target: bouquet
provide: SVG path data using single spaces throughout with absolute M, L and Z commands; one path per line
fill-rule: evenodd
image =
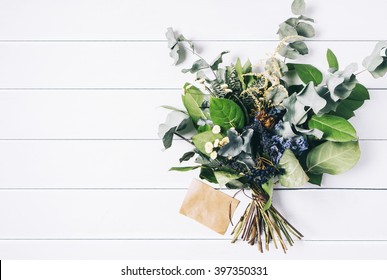
M 341 70 L 335 54 L 327 49 L 328 72 L 324 73 L 312 65 L 286 62 L 308 54 L 308 48 L 304 40 L 314 36 L 313 20 L 305 15 L 305 4 L 303 0 L 294 0 L 291 6 L 294 15 L 278 26 L 279 44 L 265 64 L 256 69 L 249 61 L 243 63 L 238 59 L 234 64 L 223 66 L 223 57 L 228 51 L 221 52 L 212 62 L 208 62 L 196 52 L 193 43 L 169 28 L 166 34 L 171 55 L 176 65 L 184 60 L 186 54 L 191 53 L 198 58 L 189 69 L 182 69 L 183 73 L 195 74 L 195 84 L 188 83 L 184 84 L 182 99 L 185 110 L 164 106 L 171 110 L 166 122 L 160 125 L 159 134 L 166 149 L 171 147 L 175 135 L 187 142 L 192 149 L 180 157 L 180 163 L 195 158 L 195 164 L 170 168 L 176 171 L 200 170 L 200 179 L 232 189 L 249 190 L 251 200 L 233 231 L 233 242 L 241 238 L 251 244 L 256 244 L 262 253 L 265 246 L 267 250 L 271 241 L 286 252 L 287 244 L 292 245 L 294 237 L 301 239 L 302 235 L 272 204 L 273 188 L 278 185 L 285 187 L 300 187 L 307 183 L 320 185 L 324 174 L 340 174 L 352 168 L 360 159 L 360 150 L 356 130 L 348 120 L 354 116 L 354 112 L 369 98 L 368 89 L 357 81 L 358 74 L 368 70 L 375 79 L 384 76 L 387 71 L 387 42 L 379 42 L 370 56 L 363 60 L 364 70 L 357 73 L 357 65 L 353 63 Z

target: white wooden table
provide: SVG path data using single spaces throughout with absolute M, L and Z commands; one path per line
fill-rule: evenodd
M 307 186 L 303 189 L 275 191 L 275 204 L 306 237 L 285 255 L 279 249 L 262 255 L 245 243 L 229 244 L 230 235 L 221 236 L 177 213 L 187 188 L 196 173 L 169 173 L 168 168 L 178 163 L 178 157 L 187 147 L 181 140 L 172 150 L 161 152 L 162 144 L 157 138 L 157 127 L 167 113 L 158 107 L 164 104 L 179 105 L 182 84 L 193 79 L 171 66 L 164 34 L 167 27 L 172 26 L 194 40 L 202 54 L 210 60 L 223 49 L 231 50 L 225 61 L 250 58 L 257 66 L 277 44 L 277 25 L 290 16 L 290 1 L 242 1 L 116 0 L 0 0 L 0 259 L 81 259 L 223 259 L 268 258 L 272 259 L 357 258 L 387 258 L 387 185 L 386 181 L 387 135 L 387 78 L 374 80 L 366 73 L 358 77 L 370 90 L 371 98 L 352 121 L 358 130 L 362 152 L 361 162 L 351 171 L 338 177 L 326 177 L 321 188 Z M 385 0 L 352 1 L 348 0 L 308 0 L 307 15 L 316 19 L 317 37 L 308 43 L 311 50 L 307 60 L 322 69 L 327 69 L 325 53 L 328 46 L 335 52 L 342 67 L 353 61 L 359 62 L 372 51 L 376 41 L 387 39 L 384 21 L 387 5 Z M 240 196 L 243 201 L 237 214 L 242 212 L 247 200 Z

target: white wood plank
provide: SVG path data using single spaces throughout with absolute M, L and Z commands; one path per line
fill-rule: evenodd
M 276 39 L 276 33 L 278 25 L 291 16 L 290 7 L 291 2 L 286 0 L 265 2 L 251 0 L 245 1 L 241 4 L 230 1 L 212 1 L 198 0 L 194 3 L 185 1 L 171 0 L 162 1 L 122 0 L 78 0 L 56 1 L 36 0 L 32 1 L 24 0 L 7 0 L 0 2 L 0 39 L 7 40 L 77 40 L 81 39 L 102 40 L 114 40 L 118 39 L 135 40 L 164 39 L 165 29 L 169 26 L 173 26 L 181 30 L 190 37 L 197 39 L 240 39 L 244 40 L 259 39 Z M 307 15 L 315 18 L 318 38 L 327 40 L 346 39 L 385 39 L 385 31 L 381 22 L 385 15 L 385 0 L 373 0 L 362 2 L 325 0 L 327 1 L 308 0 L 307 5 Z
M 158 139 L 157 132 L 158 125 L 163 121 L 169 111 L 158 107 L 164 104 L 173 105 L 182 109 L 181 97 L 180 99 L 181 90 L 138 90 L 122 91 L 80 90 L 70 91 L 66 90 L 52 91 L 19 91 L 5 90 L 0 92 L 0 139 Z M 358 112 L 356 117 L 351 120 L 358 132 L 359 137 L 363 139 L 387 139 L 387 130 L 380 128 L 380 124 L 387 116 L 381 115 L 387 102 L 387 90 L 370 91 L 371 99 Z
M 183 75 L 178 68 L 171 66 L 171 62 L 165 42 L 141 42 L 119 43 L 115 42 L 93 43 L 0 43 L 0 88 L 181 88 L 185 82 L 195 80 L 192 75 Z M 326 56 L 326 51 L 328 47 L 336 53 L 342 68 L 352 62 L 361 62 L 373 49 L 375 42 L 309 42 L 311 56 L 301 58 L 298 62 L 306 62 L 314 65 L 322 69 L 327 69 Z M 202 55 L 210 61 L 222 50 L 230 50 L 231 54 L 226 57 L 225 64 L 234 61 L 239 55 L 243 60 L 250 58 L 254 65 L 258 67 L 268 55 L 267 54 L 274 51 L 278 42 L 205 42 L 200 44 L 203 51 Z M 376 88 L 387 88 L 387 82 L 386 78 L 374 80 L 367 72 L 358 77 L 366 86 Z
M 103 190 L 35 190 L 11 191 L 1 191 L 0 200 L 0 219 L 2 226 L 0 234 L 0 239 L 26 239 L 30 238 L 49 239 L 87 239 L 91 238 L 154 239 L 190 239 L 195 238 L 230 239 L 231 226 L 225 236 L 220 235 L 211 231 L 192 220 L 178 213 L 183 198 L 186 190 L 117 190 L 113 191 Z M 282 190 L 275 193 L 274 202 L 278 210 L 285 214 L 287 219 L 303 233 L 306 240 L 387 240 L 387 223 L 380 223 L 380 213 L 387 212 L 387 191 L 326 190 L 322 191 L 307 190 L 291 191 Z M 238 220 L 243 211 L 249 199 L 242 194 L 237 198 L 243 201 L 236 214 L 234 220 Z
M 173 166 L 179 166 L 178 159 L 185 152 L 191 149 L 188 144 L 182 141 L 177 142 L 174 148 L 162 152 L 162 146 L 161 141 L 155 140 L 119 141 L 0 141 L 0 168 L 1 172 L 0 181 L 0 188 L 186 188 L 192 179 L 198 176 L 198 171 L 184 172 L 169 172 L 168 169 Z M 338 176 L 325 175 L 322 186 L 328 188 L 386 188 L 384 162 L 387 155 L 387 141 L 361 141 L 362 156 L 359 163 L 351 170 Z M 194 165 L 194 163 L 188 163 L 185 165 Z
M 285 260 L 296 259 L 343 259 L 347 260 L 364 259 L 386 259 L 387 242 L 368 241 L 356 242 L 352 241 L 342 242 L 329 241 L 321 242 L 296 241 L 295 245 L 287 251 L 286 256 L 282 251 L 273 249 L 263 254 L 258 253 L 254 247 L 241 243 L 232 244 L 224 240 L 101 240 L 30 240 L 14 240 L 12 241 L 0 241 L 0 258 L 5 259 L 60 259 L 64 260 L 75 259 L 87 259 L 91 260 L 100 259 L 126 260 L 131 259 L 135 260 L 176 259 L 182 260 L 189 259 L 212 260 L 210 259 L 227 260 L 247 259 L 256 260 L 281 259 Z

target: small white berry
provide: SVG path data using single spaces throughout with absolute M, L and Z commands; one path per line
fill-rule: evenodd
M 220 142 L 220 145 L 223 146 L 229 143 L 229 138 L 228 137 L 224 137 Z
M 213 129 L 212 127 L 212 132 L 215 134 L 219 134 L 221 131 L 221 129 L 219 125 L 214 125 Z
M 214 144 L 213 143 L 214 148 L 217 148 L 219 145 L 220 140 L 219 139 L 215 139 Z
M 230 89 L 224 89 L 224 92 L 227 93 L 231 93 L 233 91 Z
M 220 85 L 221 89 L 227 89 L 228 87 L 228 85 L 224 83 L 225 84 L 222 84 Z
M 217 157 L 217 153 L 218 152 L 215 151 L 211 152 L 210 157 L 211 159 L 215 160 Z
M 204 148 L 205 146 L 205 152 L 209 154 L 212 153 L 213 149 L 213 144 L 210 142 L 206 142 Z

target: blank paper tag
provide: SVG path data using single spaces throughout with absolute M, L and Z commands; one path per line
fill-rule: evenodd
M 210 186 L 198 180 L 194 179 L 191 184 L 188 190 L 180 210 L 180 213 L 189 217 L 217 232 L 221 234 L 225 233 L 236 208 L 240 201 L 218 190 L 216 190 Z

